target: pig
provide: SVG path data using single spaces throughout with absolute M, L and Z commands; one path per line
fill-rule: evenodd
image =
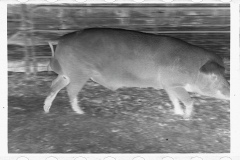
M 50 64 L 51 69 L 59 75 L 52 83 L 50 92 L 44 103 L 44 110 L 47 114 L 58 92 L 66 86 L 72 109 L 79 114 L 84 114 L 78 103 L 78 94 L 86 82 L 90 79 L 109 89 L 114 91 L 122 87 L 142 87 L 140 88 L 152 87 L 155 89 L 164 89 L 167 93 L 174 107 L 173 112 L 178 115 L 180 115 L 187 119 L 191 118 L 193 110 L 194 101 L 190 96 L 188 92 L 192 92 L 207 96 L 225 100 L 230 100 L 230 83 L 225 79 L 224 74 L 225 69 L 223 61 L 219 56 L 200 47 L 190 44 L 182 40 L 168 36 L 159 35 L 123 29 L 103 28 L 90 28 L 79 31 L 77 31 L 64 35 L 58 39 L 56 50 L 53 49 L 53 43 L 49 43 L 53 54 Z M 184 111 L 179 102 L 180 101 L 185 105 Z

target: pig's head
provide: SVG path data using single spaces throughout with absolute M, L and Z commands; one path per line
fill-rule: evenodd
M 217 63 L 213 61 L 209 61 L 201 67 L 199 71 L 198 78 L 195 84 L 195 85 L 198 89 L 198 92 L 203 95 L 217 98 L 219 99 L 230 100 L 230 86 L 229 82 L 225 79 L 224 74 L 225 68 Z

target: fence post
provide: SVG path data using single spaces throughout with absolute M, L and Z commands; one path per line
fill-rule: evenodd
M 32 47 L 33 47 L 31 41 L 31 33 L 27 30 L 32 29 L 32 21 L 29 21 L 32 19 L 29 19 L 28 14 L 28 10 L 27 5 L 23 4 L 21 5 L 22 13 L 22 19 L 21 30 L 23 31 L 24 35 L 24 39 L 25 43 L 24 47 L 25 51 L 25 66 L 26 72 L 25 70 L 26 77 L 28 80 L 32 76 L 36 74 L 35 71 L 34 62 L 34 54 Z M 31 26 L 28 25 L 30 24 Z

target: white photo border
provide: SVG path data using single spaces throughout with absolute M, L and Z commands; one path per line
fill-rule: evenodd
M 239 139 L 240 131 L 239 123 L 240 115 L 240 109 L 239 105 L 240 101 L 240 94 L 239 96 L 240 88 L 240 80 L 239 37 L 239 0 L 232 0 L 230 3 L 229 0 L 200 0 L 200 3 L 221 3 L 226 2 L 231 4 L 230 8 L 231 10 L 231 32 L 230 51 L 231 57 L 230 69 L 231 81 L 230 79 L 231 87 L 230 115 L 231 131 L 231 154 L 8 154 L 7 147 L 7 138 L 8 140 L 7 129 L 8 118 L 7 113 L 7 88 L 7 45 L 7 4 L 11 3 L 20 4 L 17 0 L 2 0 L 0 3 L 0 17 L 1 25 L 0 23 L 1 51 L 0 66 L 1 94 L 1 98 L 0 98 L 2 106 L 0 112 L 0 160 L 60 160 L 85 160 L 83 159 L 89 160 L 159 160 L 181 160 L 231 160 L 240 160 L 240 137 Z M 116 0 L 112 3 L 141 3 L 142 0 Z M 188 0 L 169 0 L 165 0 L 169 3 L 190 3 L 194 4 L 195 2 Z M 108 3 L 112 0 L 107 0 L 107 2 L 103 0 L 81 0 L 85 3 Z M 52 3 L 54 0 L 30 0 L 25 3 Z M 74 0 L 59 0 L 53 3 L 81 3 Z M 166 3 L 162 0 L 145 0 L 142 3 Z M 25 0 L 19 0 L 23 2 Z

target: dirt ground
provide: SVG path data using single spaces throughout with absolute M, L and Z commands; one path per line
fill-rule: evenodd
M 43 108 L 43 103 L 48 93 L 51 82 L 56 76 L 55 74 L 42 73 L 29 80 L 24 80 L 24 75 L 20 73 L 8 74 L 9 79 L 8 86 L 9 90 L 8 97 L 8 149 L 9 153 L 230 153 L 230 117 L 229 102 L 214 99 L 200 96 L 196 94 L 191 94 L 195 101 L 195 108 L 192 120 L 185 120 L 181 117 L 171 113 L 172 105 L 167 95 L 164 90 L 157 90 L 150 88 L 141 89 L 139 88 L 123 88 L 113 92 L 103 87 L 92 81 L 88 81 L 79 95 L 80 104 L 85 112 L 84 116 L 76 114 L 71 109 L 67 95 L 66 88 L 59 92 L 48 114 L 44 113 Z

